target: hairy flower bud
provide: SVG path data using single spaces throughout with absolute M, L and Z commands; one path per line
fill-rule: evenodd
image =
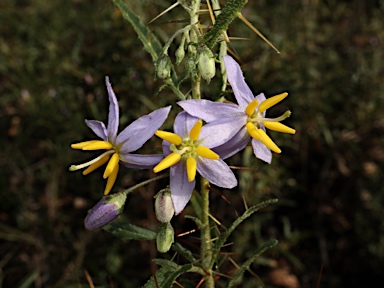
M 95 230 L 101 228 L 116 219 L 123 210 L 127 195 L 123 192 L 103 197 L 89 212 L 87 216 L 84 221 L 85 228 L 89 230 Z
M 155 69 L 157 77 L 161 79 L 165 79 L 169 77 L 170 77 L 171 72 L 171 68 L 172 64 L 169 56 L 165 54 L 162 54 L 158 59 L 156 63 L 156 67 Z
M 161 253 L 165 253 L 169 251 L 173 242 L 174 242 L 174 230 L 170 223 L 163 223 L 159 230 L 156 236 L 156 240 L 157 250 Z
M 208 82 L 215 76 L 216 72 L 215 64 L 215 60 L 214 56 L 212 52 L 208 47 L 204 46 L 198 49 L 197 56 L 197 61 L 198 69 L 202 78 L 204 79 Z
M 193 75 L 194 73 L 195 75 L 196 67 L 196 62 L 193 56 L 189 56 L 186 61 L 185 63 L 185 67 L 187 71 Z
M 157 220 L 162 223 L 170 222 L 175 212 L 171 196 L 170 190 L 171 189 L 167 188 L 160 191 L 155 196 L 155 212 Z
M 185 52 L 184 45 L 180 45 L 176 51 L 175 52 L 176 61 L 176 65 L 179 65 L 183 59 L 185 55 Z

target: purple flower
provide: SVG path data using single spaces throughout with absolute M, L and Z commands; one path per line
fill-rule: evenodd
M 191 115 L 202 119 L 211 124 L 215 123 L 220 125 L 227 130 L 222 132 L 227 136 L 225 143 L 213 149 L 223 159 L 228 158 L 244 148 L 252 138 L 252 144 L 255 156 L 260 159 L 271 164 L 272 156 L 271 150 L 277 153 L 282 152 L 266 133 L 266 128 L 276 131 L 285 133 L 294 134 L 295 130 L 279 122 L 290 116 L 291 112 L 287 110 L 282 116 L 275 118 L 265 118 L 266 110 L 283 100 L 289 93 L 283 93 L 266 99 L 263 93 L 255 97 L 248 86 L 245 81 L 240 67 L 234 59 L 229 56 L 223 56 L 229 82 L 231 85 L 238 105 L 234 104 L 213 102 L 208 100 L 188 100 L 177 102 L 185 111 Z
M 237 181 L 232 171 L 223 160 L 221 160 L 217 154 L 211 150 L 223 143 L 222 131 L 219 129 L 220 125 L 212 124 L 202 126 L 202 121 L 197 118 L 190 115 L 185 112 L 180 112 L 176 118 L 174 124 L 174 133 L 162 131 L 158 131 L 154 134 L 163 139 L 163 150 L 165 157 L 158 165 L 154 167 L 154 172 L 156 173 L 170 167 L 170 187 L 172 199 L 176 215 L 182 211 L 188 202 L 195 186 L 195 176 L 197 171 L 211 183 L 220 187 L 227 188 L 232 188 L 237 185 Z
M 94 159 L 86 163 L 78 165 L 72 165 L 68 170 L 73 171 L 87 167 L 89 167 L 83 171 L 83 175 L 87 175 L 104 164 L 108 162 L 102 178 L 108 178 L 104 194 L 108 194 L 116 180 L 119 168 L 119 162 L 129 168 L 149 169 L 153 167 L 163 159 L 163 155 L 143 155 L 130 153 L 142 147 L 145 142 L 153 136 L 155 132 L 165 121 L 172 106 L 159 109 L 147 115 L 141 117 L 133 122 L 121 132 L 117 135 L 119 120 L 119 111 L 117 99 L 113 91 L 108 77 L 105 79 L 110 102 L 107 128 L 103 122 L 95 120 L 85 120 L 86 124 L 101 140 L 93 140 L 70 145 L 73 149 L 90 150 L 108 150 Z

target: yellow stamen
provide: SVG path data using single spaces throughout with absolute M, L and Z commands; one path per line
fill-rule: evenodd
M 277 122 L 272 122 L 264 121 L 263 123 L 265 127 L 271 130 L 273 130 L 279 132 L 291 134 L 295 134 L 295 129 L 289 127 L 281 123 Z
M 97 140 L 93 140 L 95 141 L 83 147 L 82 146 L 82 150 L 99 150 L 104 149 L 108 150 L 112 148 L 113 147 L 111 143 L 106 141 Z
M 116 153 L 114 153 L 110 159 L 108 163 L 104 173 L 103 176 L 104 179 L 110 176 L 113 171 L 115 170 L 116 166 L 118 166 L 119 160 L 119 155 Z
M 156 165 L 153 169 L 154 172 L 157 173 L 174 165 L 180 161 L 181 157 L 181 155 L 176 153 L 171 153 L 160 162 L 160 163 Z
M 278 147 L 266 133 L 261 129 L 257 129 L 258 133 L 262 136 L 261 137 L 259 141 L 261 142 L 271 150 L 275 152 L 276 153 L 281 153 L 281 151 Z
M 119 169 L 119 165 L 117 165 L 110 175 L 109 175 L 106 186 L 104 191 L 104 195 L 107 195 L 111 190 L 116 180 L 118 173 Z
M 259 102 L 257 99 L 255 99 L 249 103 L 246 108 L 245 111 L 248 116 L 251 116 L 254 112 Z
M 271 97 L 267 99 L 261 103 L 258 109 L 261 112 L 263 112 L 271 107 L 275 105 L 281 101 L 288 96 L 288 93 L 284 92 L 284 93 Z
M 82 172 L 83 175 L 87 175 L 95 170 L 104 164 L 108 161 L 110 157 L 109 154 L 101 158 L 96 162 L 92 164 L 86 169 Z
M 156 136 L 160 137 L 160 138 L 169 142 L 176 145 L 180 145 L 182 142 L 182 138 L 178 135 L 174 133 L 170 132 L 163 131 L 161 130 L 157 130 L 155 133 Z
M 255 139 L 260 141 L 261 137 L 260 132 L 259 134 L 258 130 L 253 123 L 249 122 L 246 124 L 246 128 L 251 137 Z
M 95 142 L 99 141 L 101 140 L 92 140 L 88 141 L 82 142 L 71 144 L 71 148 L 76 149 L 82 149 L 83 147 Z
M 189 134 L 191 140 L 196 141 L 198 138 L 200 134 L 202 126 L 202 121 L 200 118 L 192 128 L 190 132 L 190 136 Z
M 196 153 L 200 156 L 208 159 L 215 160 L 219 160 L 219 155 L 214 152 L 210 149 L 204 146 L 200 146 L 196 148 Z
M 195 179 L 197 167 L 197 163 L 195 158 L 191 157 L 189 157 L 186 162 L 186 166 L 187 170 L 188 181 L 191 182 Z

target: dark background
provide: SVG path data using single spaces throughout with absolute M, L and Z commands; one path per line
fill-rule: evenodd
M 211 196 L 211 213 L 227 227 L 244 209 L 243 198 L 248 205 L 258 204 L 262 199 L 279 198 L 279 203 L 255 215 L 239 227 L 225 251 L 232 253 L 220 272 L 230 276 L 235 268 L 229 258 L 240 265 L 255 248 L 271 238 L 279 239 L 279 245 L 260 257 L 245 274 L 242 287 L 254 287 L 262 281 L 265 287 L 381 287 L 384 280 L 384 187 L 383 172 L 384 148 L 384 58 L 384 1 L 289 0 L 283 1 L 250 1 L 241 13 L 269 38 L 282 53 L 278 55 L 237 18 L 228 31 L 230 36 L 250 38 L 244 41 L 232 41 L 230 47 L 239 56 L 246 79 L 255 94 L 263 92 L 270 96 L 286 91 L 291 95 L 268 113 L 276 117 L 289 108 L 294 114 L 285 123 L 296 128 L 297 134 L 293 136 L 270 132 L 271 136 L 283 151 L 281 155 L 275 155 L 272 164 L 268 165 L 254 158 L 250 147 L 227 161 L 234 166 L 248 166 L 250 170 L 235 170 L 241 184 L 232 191 L 214 190 Z M 174 104 L 172 117 L 177 113 L 176 98 L 168 88 L 156 94 L 162 83 L 154 78 L 154 69 L 150 56 L 146 54 L 129 23 L 124 21 L 112 2 L 97 0 L 46 1 L 40 0 L 22 1 L 4 0 L 0 4 L 0 266 L 0 287 L 90 287 L 90 281 L 97 287 L 140 287 L 156 268 L 150 260 L 157 256 L 154 242 L 122 241 L 101 230 L 94 232 L 86 231 L 82 223 L 88 210 L 101 198 L 105 183 L 100 170 L 85 177 L 79 172 L 68 172 L 69 165 L 90 159 L 94 154 L 70 150 L 71 143 L 95 138 L 84 122 L 85 118 L 106 121 L 108 106 L 104 77 L 109 75 L 121 107 L 121 128 L 136 118 L 164 105 Z M 130 195 L 122 219 L 150 229 L 158 228 L 153 212 L 153 195 L 167 183 L 161 182 L 148 185 Z M 180 7 L 149 26 L 164 44 L 188 16 Z M 175 1 L 129 1 L 130 7 L 140 15 L 146 23 Z M 118 191 L 154 176 L 150 171 L 122 169 L 113 190 Z M 177 235 L 197 227 L 183 216 L 193 213 L 190 207 L 172 221 Z M 197 232 L 176 239 L 198 254 Z M 204 98 L 217 99 L 220 82 L 217 77 L 210 87 L 203 86 Z M 139 153 L 161 150 L 159 140 L 154 138 Z M 173 121 L 171 116 L 163 127 L 170 128 Z M 197 284 L 200 279 L 190 278 Z

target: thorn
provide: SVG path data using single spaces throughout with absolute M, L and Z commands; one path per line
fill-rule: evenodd
M 148 25 L 154 21 L 159 18 L 163 15 L 165 14 L 174 8 L 178 5 L 179 5 L 179 2 L 178 1 L 172 5 L 165 10 L 150 21 L 149 20 Z
M 261 38 L 271 47 L 279 54 L 281 54 L 281 53 L 266 37 L 257 29 L 239 12 L 238 14 L 238 18 L 241 20 L 250 28 Z

